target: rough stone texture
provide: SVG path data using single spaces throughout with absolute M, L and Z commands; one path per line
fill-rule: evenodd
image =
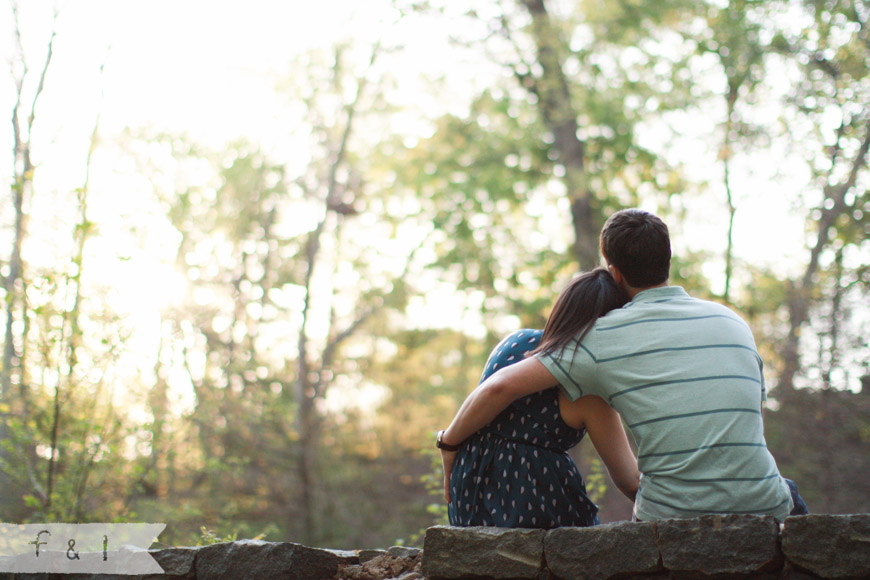
M 656 572 L 661 570 L 659 552 L 656 544 L 655 523 L 631 523 L 627 522 L 586 528 L 558 528 L 547 533 L 544 540 L 544 557 L 547 567 L 556 578 L 563 580 L 609 579 Z
M 821 580 L 819 576 L 797 569 L 790 562 L 786 561 L 782 570 L 780 578 L 777 580 Z
M 256 540 L 244 540 L 234 542 L 215 544 L 200 549 L 195 562 L 197 580 L 275 579 L 288 580 L 325 580 L 334 576 L 340 564 L 358 563 L 358 557 L 351 552 L 341 552 L 314 548 L 292 543 L 275 543 Z
M 412 580 L 412 578 L 421 577 L 420 573 L 422 566 L 420 554 L 408 557 L 401 557 L 385 553 L 358 565 L 340 565 L 332 580 L 382 580 L 393 579 Z
M 163 568 L 165 574 L 159 575 L 139 576 L 136 580 L 155 580 L 165 577 L 174 580 L 195 580 L 195 566 L 194 564 L 198 548 L 183 548 L 172 548 L 156 550 L 149 550 L 149 553 L 159 565 Z
M 246 540 L 203 547 L 162 549 L 148 551 L 166 571 L 162 575 L 136 576 L 82 574 L 22 574 L 0 573 L 0 580 L 238 580 L 561 580 L 717 580 L 722 579 L 779 580 L 870 580 L 870 514 L 854 515 L 813 515 L 788 518 L 782 531 L 775 519 L 757 516 L 706 516 L 698 519 L 637 523 L 625 522 L 589 528 L 563 528 L 552 530 L 434 527 L 427 531 L 424 550 L 395 546 L 387 550 L 333 551 L 293 544 Z
M 368 561 L 380 556 L 387 554 L 386 550 L 369 549 L 361 550 L 358 552 L 358 556 L 360 564 L 363 564 Z
M 856 515 L 808 515 L 786 518 L 782 532 L 782 548 L 786 558 L 797 568 L 823 578 L 840 579 L 870 578 L 870 513 Z
M 387 551 L 390 555 L 400 558 L 412 558 L 418 556 L 422 551 L 420 548 L 403 546 L 393 546 L 387 549 Z
M 423 575 L 430 580 L 441 580 L 467 578 L 524 579 L 537 578 L 543 571 L 543 540 L 545 531 L 538 529 L 513 529 L 481 527 L 456 528 L 445 526 L 437 526 L 428 529 L 425 535 L 423 553 Z
M 711 515 L 694 519 L 656 521 L 657 541 L 664 568 L 670 571 L 672 577 L 676 579 L 742 578 L 749 575 L 780 570 L 784 561 L 779 545 L 779 524 L 772 516 L 729 515 L 725 516 Z

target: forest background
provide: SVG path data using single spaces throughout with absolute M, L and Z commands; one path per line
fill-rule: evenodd
M 554 297 L 575 272 L 598 265 L 596 235 L 608 214 L 636 205 L 660 214 L 671 227 L 675 255 L 671 282 L 736 309 L 751 324 L 765 362 L 767 440 L 783 474 L 797 480 L 812 512 L 870 512 L 870 372 L 868 368 L 870 231 L 870 3 L 856 0 L 525 0 L 316 2 L 9 2 L 0 12 L 5 69 L 0 86 L 3 154 L 0 247 L 3 344 L 0 381 L 0 520 L 14 522 L 164 522 L 163 544 L 190 545 L 246 536 L 346 549 L 420 543 L 420 529 L 445 520 L 433 439 L 476 384 L 486 355 L 502 336 L 519 327 L 542 327 Z M 628 518 L 631 506 L 614 491 L 594 450 L 585 442 L 573 452 L 605 522 Z

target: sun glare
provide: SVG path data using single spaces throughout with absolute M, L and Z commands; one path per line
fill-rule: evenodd
M 113 306 L 121 312 L 132 314 L 144 313 L 148 316 L 158 316 L 168 309 L 181 305 L 189 290 L 187 278 L 175 269 L 172 265 L 153 260 L 147 255 L 135 263 L 129 262 L 123 265 L 127 275 L 116 283 L 117 293 Z

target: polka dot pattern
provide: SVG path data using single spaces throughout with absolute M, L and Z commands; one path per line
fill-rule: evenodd
M 485 427 L 463 443 L 457 455 L 450 481 L 451 502 L 448 507 L 450 524 L 456 526 L 482 526 L 544 528 L 598 525 L 597 508 L 586 495 L 586 489 L 579 471 L 567 451 L 581 440 L 586 431 L 573 429 L 563 422 L 559 411 L 557 387 L 518 399 Z M 481 378 L 481 382 L 499 369 L 522 360 L 526 352 L 535 349 L 542 331 L 525 329 L 509 335 L 492 351 Z

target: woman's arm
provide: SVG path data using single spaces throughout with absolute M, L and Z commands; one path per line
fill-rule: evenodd
M 559 398 L 560 411 L 566 423 L 575 428 L 585 428 L 597 452 L 603 461 L 611 478 L 618 488 L 625 496 L 634 501 L 638 489 L 640 474 L 637 465 L 637 461 L 630 446 L 619 414 L 600 397 L 592 395 L 582 397 L 572 402 L 560 391 Z

